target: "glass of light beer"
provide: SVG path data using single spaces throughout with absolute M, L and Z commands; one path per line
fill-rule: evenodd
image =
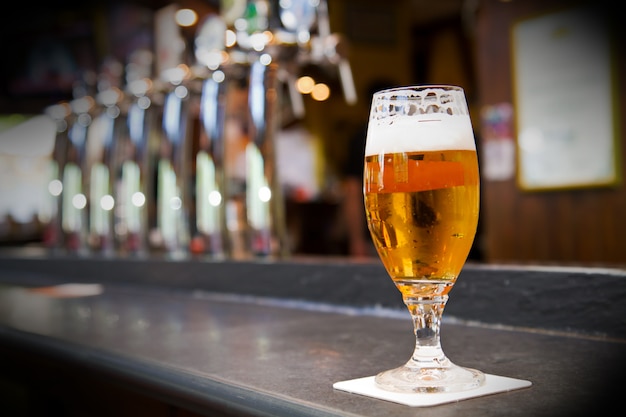
M 479 174 L 475 141 L 464 90 L 458 86 L 433 85 L 394 88 L 377 92 L 373 95 L 365 149 L 364 185 L 364 202 L 369 230 L 380 259 L 401 294 L 413 320 L 416 339 L 415 349 L 409 361 L 400 367 L 382 372 L 375 377 L 377 387 L 397 392 L 454 392 L 476 388 L 484 384 L 485 376 L 480 371 L 455 365 L 444 354 L 440 341 L 441 318 L 449 294 L 467 259 L 475 236 L 479 213 Z

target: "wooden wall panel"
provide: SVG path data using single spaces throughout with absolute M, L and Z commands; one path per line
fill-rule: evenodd
M 626 102 L 618 108 L 617 118 L 619 134 L 618 141 L 621 164 L 620 168 L 622 180 L 616 187 L 532 192 L 519 189 L 514 179 L 503 181 L 483 181 L 482 190 L 483 194 L 482 215 L 484 253 L 486 262 L 524 263 L 546 263 L 600 265 L 626 265 L 626 127 Z M 477 80 L 481 106 L 497 104 L 503 102 L 513 103 L 513 83 L 511 68 L 510 32 L 513 24 L 520 19 L 539 15 L 575 5 L 573 1 L 556 1 L 534 0 L 503 2 L 496 0 L 483 0 L 477 12 L 476 52 Z M 616 42 L 616 97 L 626 97 L 625 39 L 618 25 L 614 35 Z M 601 1 L 593 3 L 600 7 L 610 9 L 610 2 Z M 609 10 L 609 14 L 616 16 L 620 14 Z

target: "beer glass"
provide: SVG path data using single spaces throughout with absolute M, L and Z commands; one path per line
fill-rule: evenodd
M 484 383 L 485 378 L 482 372 L 453 364 L 444 354 L 440 341 L 441 318 L 448 296 L 467 258 L 475 236 L 479 213 L 479 176 L 476 148 L 468 109 L 463 89 L 456 86 L 435 85 L 394 88 L 377 92 L 373 95 L 365 149 L 364 184 L 364 198 L 368 227 L 378 254 L 391 278 L 400 292 L 413 320 L 416 339 L 415 349 L 409 361 L 398 368 L 382 372 L 375 377 L 377 387 L 394 392 L 454 392 L 476 388 Z

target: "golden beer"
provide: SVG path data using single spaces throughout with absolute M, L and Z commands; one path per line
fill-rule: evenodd
M 365 206 L 368 224 L 374 244 L 383 263 L 392 278 L 400 288 L 412 280 L 445 281 L 453 283 L 463 267 L 475 236 L 479 212 L 479 178 L 476 152 L 472 150 L 440 150 L 442 151 L 408 152 L 367 156 L 365 160 L 364 181 Z

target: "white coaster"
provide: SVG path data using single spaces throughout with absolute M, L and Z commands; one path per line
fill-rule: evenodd
M 420 407 L 431 406 L 459 401 L 467 399 L 529 387 L 533 384 L 529 381 L 488 374 L 485 374 L 485 383 L 479 388 L 453 393 L 400 393 L 385 391 L 375 386 L 374 376 L 366 377 L 350 380 L 337 382 L 333 384 L 333 388 L 351 393 L 358 394 L 414 407 Z

